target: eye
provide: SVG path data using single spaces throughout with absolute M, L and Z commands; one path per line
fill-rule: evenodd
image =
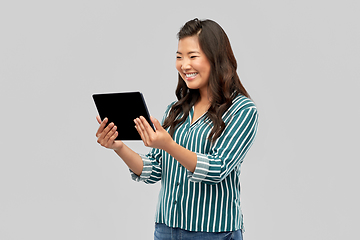
M 190 56 L 191 59 L 193 59 L 199 56 Z
M 181 56 L 176 56 L 177 59 L 181 59 Z

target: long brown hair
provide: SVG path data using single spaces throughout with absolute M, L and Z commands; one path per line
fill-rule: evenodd
M 240 79 L 236 71 L 237 67 L 237 63 L 235 58 L 228 38 L 226 34 L 219 24 L 211 20 L 198 20 L 197 18 L 189 21 L 182 27 L 177 35 L 179 40 L 191 36 L 197 35 L 200 47 L 210 63 L 211 69 L 209 80 L 209 88 L 211 99 L 211 105 L 207 112 L 207 117 L 213 122 L 213 128 L 209 135 L 209 139 L 213 142 L 219 137 L 225 128 L 225 124 L 222 118 L 223 113 L 230 107 L 234 98 L 239 94 L 241 94 L 249 98 L 249 95 L 241 83 Z M 178 100 L 171 108 L 167 118 L 164 120 L 163 127 L 166 128 L 170 127 L 170 135 L 173 136 L 176 127 L 184 122 L 188 116 L 190 110 L 199 99 L 200 94 L 198 89 L 189 89 L 179 73 L 178 78 L 178 84 L 175 92 Z

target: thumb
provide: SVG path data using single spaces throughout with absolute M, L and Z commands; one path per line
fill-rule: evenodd
M 155 118 L 151 116 L 150 118 L 156 129 L 157 130 L 163 129 L 162 128 L 162 127 L 159 121 Z

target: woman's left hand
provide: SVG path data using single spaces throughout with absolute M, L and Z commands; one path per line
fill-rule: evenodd
M 161 149 L 165 150 L 166 147 L 173 142 L 173 140 L 169 133 L 162 127 L 158 120 L 153 117 L 150 117 L 150 119 L 154 125 L 156 130 L 155 132 L 147 121 L 142 115 L 141 117 L 134 119 L 136 126 L 135 126 L 143 142 L 144 142 L 145 146 L 155 148 Z

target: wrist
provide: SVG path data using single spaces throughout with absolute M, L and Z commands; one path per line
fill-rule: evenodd
M 170 154 L 171 155 L 172 150 L 176 147 L 177 143 L 172 139 L 164 146 L 163 150 Z
M 114 146 L 113 149 L 115 152 L 119 152 L 123 149 L 124 145 L 123 143 L 121 144 L 117 144 L 117 146 Z

